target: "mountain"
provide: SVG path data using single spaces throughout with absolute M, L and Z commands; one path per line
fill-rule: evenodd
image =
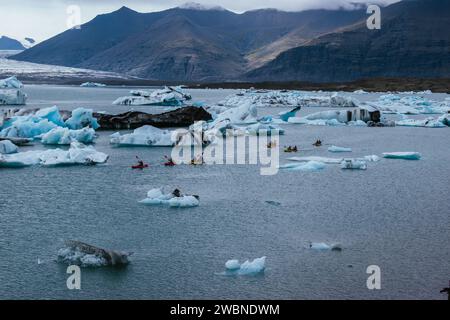
M 24 50 L 26 49 L 20 41 L 10 38 L 6 36 L 2 36 L 1 38 L 0 36 L 0 50 Z
M 381 10 L 381 30 L 370 30 L 366 28 L 365 20 L 337 31 L 304 41 L 297 47 L 283 52 L 273 60 L 258 68 L 247 73 L 244 79 L 254 81 L 284 81 L 297 80 L 317 82 L 326 82 L 349 81 L 363 78 L 380 77 L 400 77 L 435 78 L 450 77 L 450 0 L 410 0 L 396 3 Z
M 365 10 L 312 10 L 300 12 L 287 12 L 271 9 L 256 10 L 238 14 L 219 7 L 206 7 L 194 4 L 191 4 L 158 12 L 139 13 L 125 7 L 111 13 L 98 16 L 78 29 L 68 30 L 13 57 L 13 59 L 40 63 L 118 72 L 149 79 L 195 81 L 216 81 L 236 79 L 242 74 L 275 58 L 279 52 L 299 45 L 304 41 L 357 22 L 366 16 Z

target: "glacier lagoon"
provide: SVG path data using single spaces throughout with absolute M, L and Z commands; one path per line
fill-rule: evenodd
M 111 156 L 107 164 L 95 167 L 77 167 L 0 169 L 0 256 L 0 298 L 30 298 L 95 299 L 108 298 L 163 299 L 219 298 L 236 299 L 385 299 L 446 298 L 438 292 L 448 283 L 448 271 L 450 211 L 448 174 L 450 154 L 448 128 L 393 127 L 387 128 L 312 126 L 289 124 L 283 126 L 287 133 L 281 137 L 281 145 L 297 145 L 301 151 L 296 156 L 329 156 L 328 144 L 352 148 L 351 157 L 400 151 L 417 151 L 423 156 L 419 161 L 385 159 L 369 164 L 367 170 L 341 170 L 339 166 L 329 166 L 317 172 L 280 170 L 276 176 L 261 176 L 258 166 L 233 165 L 225 166 L 185 166 L 165 167 L 163 155 L 169 155 L 171 148 L 113 148 L 109 142 L 110 132 L 100 132 L 94 148 Z M 27 108 L 59 106 L 62 111 L 85 107 L 110 113 L 126 112 L 130 107 L 110 104 L 118 97 L 126 95 L 130 87 L 85 88 L 64 86 L 27 85 L 25 91 L 29 97 Z M 126 268 L 82 268 L 81 291 L 66 289 L 66 265 L 56 263 L 57 253 L 66 239 L 75 239 L 103 247 L 134 252 Z M 139 203 L 151 188 L 170 186 L 201 197 L 200 206 L 187 209 L 177 209 L 161 206 L 145 206 Z M 266 271 L 262 274 L 246 277 L 223 277 L 224 262 L 234 258 L 243 261 L 266 255 Z M 214 103 L 237 91 L 232 90 L 189 90 L 195 101 Z M 381 267 L 381 290 L 368 290 L 366 268 L 375 264 Z M 341 252 L 310 250 L 309 242 L 341 243 Z M 151 165 L 144 171 L 131 170 L 136 154 Z M 289 109 L 277 108 L 259 108 L 259 115 L 273 115 Z M 161 112 L 171 107 L 132 106 L 134 110 Z M 376 100 L 381 94 L 355 95 L 358 100 Z M 53 148 L 36 143 L 30 147 L 20 147 L 21 151 Z M 310 108 L 299 111 L 300 116 L 327 108 Z M 311 143 L 319 138 L 327 145 L 313 149 Z M 281 152 L 281 164 L 287 163 L 292 154 Z M 444 100 L 448 95 L 432 94 L 433 99 Z M 410 116 L 419 119 L 426 115 Z

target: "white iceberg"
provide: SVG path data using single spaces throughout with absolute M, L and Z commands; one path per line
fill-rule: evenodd
M 244 263 L 240 264 L 238 260 L 228 260 L 225 265 L 227 270 L 226 274 L 233 275 L 255 275 L 264 272 L 266 266 L 265 265 L 266 258 L 264 255 L 263 257 L 254 259 L 253 261 L 247 260 Z
M 331 152 L 352 152 L 352 149 L 351 148 L 341 147 L 336 146 L 332 145 L 333 146 L 328 147 L 328 151 Z
M 51 166 L 80 165 L 92 165 L 106 163 L 108 159 L 108 155 L 96 151 L 93 147 L 84 145 L 74 141 L 70 146 L 69 150 L 54 149 L 30 151 L 26 152 L 21 152 L 14 154 L 4 155 L 0 155 L 0 167 L 22 167 L 34 165 Z
M 343 158 L 332 158 L 317 156 L 306 156 L 302 157 L 291 157 L 287 159 L 291 161 L 308 162 L 312 161 L 315 162 L 319 162 L 329 164 L 340 164 L 343 160 Z
M 282 169 L 286 169 L 290 171 L 297 171 L 314 172 L 319 171 L 325 168 L 326 165 L 322 162 L 316 161 L 307 161 L 309 162 L 299 164 L 295 163 L 283 165 L 278 168 Z
M 19 89 L 23 88 L 23 84 L 18 80 L 16 76 L 11 76 L 11 77 L 4 79 L 0 80 L 0 89 Z
M 427 118 L 427 119 L 420 120 L 414 119 L 405 119 L 397 121 L 394 123 L 398 126 L 423 127 L 430 128 L 439 128 L 446 127 L 446 126 L 443 122 L 438 119 L 431 118 Z
M 78 108 L 74 110 L 73 109 L 71 117 L 67 120 L 66 119 L 65 125 L 69 128 L 74 130 L 81 129 L 85 127 L 91 127 L 95 130 L 99 128 L 100 127 L 95 117 L 93 117 L 93 109 Z
M 414 160 L 418 160 L 421 158 L 421 154 L 418 152 L 387 152 L 382 154 L 384 158 L 397 159 Z
M 110 143 L 115 145 L 122 146 L 172 146 L 175 144 L 172 140 L 172 133 L 168 130 L 162 130 L 155 127 L 148 125 L 146 125 L 141 127 L 134 130 L 133 133 L 121 135 L 118 133 L 111 135 Z
M 341 163 L 340 165 L 342 169 L 366 170 L 367 168 L 366 162 L 364 161 L 353 159 L 344 159 Z
M 18 151 L 18 147 L 10 141 L 8 140 L 1 140 L 0 143 L 0 154 L 8 154 L 17 153 Z
M 312 242 L 311 244 L 310 242 L 310 248 L 316 250 L 325 250 L 340 251 L 342 250 L 342 246 L 339 244 L 327 244 L 323 242 L 316 243 Z
M 57 127 L 42 135 L 41 137 L 41 141 L 43 144 L 54 145 L 70 145 L 72 142 L 77 141 L 84 144 L 89 144 L 93 142 L 96 137 L 95 130 L 87 127 L 79 130 L 72 130 L 68 128 Z
M 27 96 L 23 91 L 19 90 L 0 90 L 0 105 L 24 105 L 26 104 Z
M 191 96 L 183 91 L 182 87 L 165 87 L 165 88 L 151 92 L 146 91 L 142 90 L 133 90 L 130 92 L 131 96 L 120 97 L 113 102 L 113 104 L 118 105 L 147 105 L 170 106 L 180 106 L 184 104 L 184 101 L 191 99 Z
M 194 207 L 199 205 L 199 201 L 196 196 L 188 195 L 182 195 L 178 197 L 171 193 L 164 193 L 162 188 L 156 188 L 150 190 L 147 194 L 147 198 L 138 202 L 147 205 L 168 205 L 171 207 L 177 207 L 181 208 Z
M 80 85 L 80 87 L 106 87 L 106 85 L 101 83 L 91 82 L 85 82 Z

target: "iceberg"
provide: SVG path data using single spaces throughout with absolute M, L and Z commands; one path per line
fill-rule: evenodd
M 284 112 L 279 113 L 279 116 L 282 121 L 288 122 L 289 118 L 295 117 L 297 112 L 302 108 L 300 107 L 296 107 L 290 111 Z
M 358 108 L 351 110 L 330 110 L 313 113 L 308 115 L 304 117 L 290 117 L 288 120 L 289 123 L 303 124 L 314 125 L 322 125 L 335 126 L 342 125 L 363 126 L 367 126 L 366 122 L 372 121 L 375 122 L 379 122 L 381 115 L 380 111 L 372 106 L 365 105 Z
M 54 107 L 44 108 L 37 111 L 36 110 L 35 116 L 39 118 L 46 119 L 50 122 L 54 123 L 58 126 L 65 126 L 64 122 L 57 106 L 52 106 Z
M 125 265 L 129 263 L 129 257 L 132 253 L 121 251 L 104 249 L 77 241 L 67 241 L 64 248 L 58 249 L 58 262 L 70 265 L 77 265 L 83 267 L 91 267 L 112 266 Z
M 20 90 L 0 90 L 0 105 L 24 105 L 26 104 L 27 96 L 25 93 Z
M 419 160 L 421 158 L 421 154 L 417 152 L 386 152 L 388 153 L 383 153 L 383 157 L 385 158 L 396 159 L 415 160 Z
M 352 159 L 344 159 L 341 163 L 340 165 L 342 169 L 349 169 L 366 170 L 367 168 L 366 162 L 364 161 Z
M 331 158 L 316 156 L 306 156 L 302 157 L 291 157 L 287 159 L 291 161 L 308 162 L 312 161 L 315 162 L 319 162 L 329 164 L 339 164 L 345 159 L 341 158 Z
M 79 130 L 72 130 L 68 128 L 57 127 L 47 132 L 41 136 L 41 141 L 43 144 L 54 145 L 70 145 L 72 142 L 77 141 L 81 143 L 86 144 L 92 143 L 96 137 L 95 131 L 91 128 L 87 127 Z
M 162 130 L 155 127 L 148 125 L 146 125 L 141 127 L 134 130 L 133 133 L 121 135 L 117 133 L 111 136 L 110 143 L 115 145 L 122 146 L 172 146 L 175 144 L 172 140 L 172 133 L 168 130 Z
M 316 250 L 325 250 L 340 251 L 342 250 L 342 246 L 339 244 L 327 244 L 323 242 L 316 243 L 312 242 L 311 244 L 310 242 L 310 248 Z
M 0 80 L 0 89 L 19 89 L 23 88 L 23 84 L 18 80 L 16 76 L 11 76 L 11 77 L 4 79 Z
M 5 137 L 31 138 L 44 134 L 57 127 L 57 125 L 49 120 L 30 115 L 31 116 L 20 116 L 11 118 L 8 123 L 4 124 L 4 129 L 0 132 L 0 136 Z
M 91 109 L 79 108 L 76 109 L 72 111 L 72 115 L 67 121 L 66 119 L 65 125 L 70 129 L 74 130 L 81 129 L 85 127 L 91 127 L 95 130 L 99 128 L 100 127 L 95 117 L 93 117 L 93 110 Z
M 333 146 L 328 147 L 328 151 L 331 152 L 352 152 L 352 149 L 351 148 L 341 147 L 336 146 L 332 145 Z
M 297 171 L 314 172 L 319 171 L 325 168 L 325 164 L 323 162 L 315 161 L 307 161 L 309 162 L 298 164 L 288 164 L 281 166 L 280 165 L 280 169 L 286 169 L 290 171 Z
M 118 105 L 143 105 L 166 106 L 182 106 L 186 100 L 190 100 L 191 96 L 183 91 L 182 87 L 164 87 L 163 89 L 150 92 L 142 90 L 134 90 L 130 91 L 131 96 L 120 97 L 113 102 L 113 104 Z
M 108 159 L 108 155 L 96 151 L 93 147 L 84 145 L 77 142 L 72 142 L 68 150 L 55 149 L 21 152 L 14 154 L 0 155 L 0 167 L 22 167 L 35 165 L 50 166 L 83 165 L 92 165 L 106 163 Z
M 182 195 L 178 197 L 171 193 L 164 193 L 162 188 L 156 188 L 150 190 L 147 194 L 147 198 L 138 202 L 147 205 L 167 205 L 171 207 L 180 208 L 194 207 L 199 205 L 199 201 L 196 196 L 188 195 Z
M 80 87 L 106 87 L 106 85 L 101 83 L 89 82 L 85 82 L 80 85 Z
M 398 126 L 423 127 L 430 128 L 439 128 L 446 127 L 446 126 L 443 122 L 438 119 L 430 118 L 428 118 L 423 120 L 409 119 L 405 119 L 397 121 L 394 123 Z
M 225 263 L 226 271 L 226 275 L 255 275 L 261 273 L 263 273 L 265 269 L 265 264 L 266 258 L 264 255 L 263 257 L 254 259 L 253 261 L 247 260 L 244 263 L 240 264 L 238 260 L 229 260 Z
M 18 147 L 10 141 L 8 140 L 1 140 L 0 143 L 0 154 L 8 154 L 17 153 L 18 151 Z

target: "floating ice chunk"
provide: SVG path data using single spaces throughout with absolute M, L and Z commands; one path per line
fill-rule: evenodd
M 265 262 L 266 258 L 264 255 L 263 257 L 254 259 L 253 261 L 247 260 L 243 263 L 241 265 L 238 260 L 228 260 L 225 264 L 226 270 L 227 270 L 226 274 L 231 275 L 255 275 L 264 272 L 265 268 Z
M 0 105 L 24 105 L 26 104 L 27 96 L 23 91 L 19 90 L 13 90 L 9 89 L 11 90 L 0 90 Z
M 0 143 L 0 154 L 8 154 L 17 153 L 18 151 L 18 147 L 10 141 L 8 140 L 1 140 Z
M 4 125 L 4 129 L 0 132 L 0 136 L 7 137 L 32 138 L 44 134 L 57 127 L 56 124 L 46 119 L 43 119 L 32 115 L 30 116 L 23 116 L 13 117 L 10 121 L 10 123 Z
M 191 96 L 183 91 L 182 87 L 166 87 L 160 90 L 156 90 L 152 92 L 141 90 L 133 90 L 130 92 L 131 96 L 120 97 L 113 102 L 113 104 L 120 105 L 150 105 L 173 106 L 179 106 L 183 105 L 184 101 L 191 99 Z
M 365 161 L 358 160 L 352 159 L 344 159 L 341 163 L 340 165 L 342 169 L 347 169 L 366 170 L 367 168 L 367 166 Z
M 155 127 L 148 125 L 146 125 L 141 127 L 134 130 L 133 133 L 121 135 L 117 133 L 111 136 L 110 143 L 115 145 L 122 146 L 172 146 L 175 144 L 172 140 L 172 133 L 168 130 L 162 130 Z
M 239 275 L 247 275 L 256 274 L 264 272 L 265 268 L 265 262 L 266 258 L 264 255 L 263 257 L 254 259 L 255 260 L 251 261 L 248 260 L 241 264 L 240 268 L 237 271 Z
M 445 114 L 441 116 L 438 119 L 438 121 L 442 123 L 447 126 L 450 126 L 450 114 Z
M 199 201 L 196 197 L 192 196 L 184 196 L 180 197 L 174 197 L 169 200 L 169 206 L 172 207 L 186 208 L 187 207 L 194 207 L 199 205 Z
M 104 163 L 108 160 L 108 155 L 96 151 L 93 147 L 89 146 L 89 147 L 77 142 L 73 142 L 70 146 L 69 150 L 54 149 L 44 150 L 38 150 L 6 155 L 0 155 L 0 167 L 21 167 L 34 165 L 53 166 L 76 165 L 92 165 Z
M 378 162 L 380 159 L 380 157 L 376 155 L 367 155 L 369 156 L 364 156 L 362 159 L 362 160 L 370 162 Z
M 225 111 L 219 114 L 218 115 L 215 120 L 211 123 L 210 128 L 217 127 L 217 125 L 224 122 L 237 125 L 240 124 L 248 124 L 257 123 L 257 109 L 254 105 L 248 104 L 243 104 L 238 107 L 229 108 Z
M 418 152 L 386 152 L 388 153 L 383 153 L 383 157 L 385 158 L 396 159 L 415 160 L 419 160 L 421 158 L 421 154 Z
M 41 136 L 41 141 L 43 144 L 56 145 L 70 145 L 72 142 L 77 141 L 86 144 L 92 143 L 96 137 L 95 132 L 92 128 L 85 128 L 78 130 L 72 130 L 67 128 L 57 127 L 46 133 Z
M 352 152 L 352 149 L 351 148 L 341 147 L 335 146 L 333 145 L 328 148 L 329 153 L 330 152 Z
M 288 160 L 293 161 L 307 162 L 311 161 L 324 163 L 329 164 L 340 164 L 343 160 L 343 158 L 331 158 L 316 156 L 307 156 L 303 157 L 292 157 L 288 158 Z
M 226 269 L 229 270 L 233 271 L 236 270 L 240 268 L 240 265 L 239 260 L 234 259 L 232 260 L 228 260 L 225 264 Z
M 20 89 L 24 86 L 23 85 L 16 77 L 17 76 L 13 76 L 8 78 L 0 80 L 0 88 L 3 89 Z
M 295 107 L 295 108 L 289 111 L 285 112 L 283 112 L 279 113 L 280 119 L 286 122 L 290 119 L 289 118 L 295 117 L 297 112 L 301 109 L 300 105 L 299 107 Z
M 52 106 L 54 107 L 45 108 L 38 110 L 35 114 L 35 116 L 39 118 L 46 119 L 51 122 L 59 126 L 65 126 L 64 122 L 57 106 Z
M 85 82 L 80 85 L 80 87 L 106 87 L 106 84 L 91 82 Z
M 65 123 L 65 125 L 69 128 L 74 130 L 79 129 L 81 129 L 85 127 L 91 127 L 95 130 L 99 128 L 100 127 L 98 123 L 96 118 L 93 117 L 93 109 L 78 108 L 72 111 L 72 115 Z
M 361 127 L 367 127 L 367 123 L 361 120 L 357 120 L 355 121 L 350 121 L 346 124 L 350 126 Z
M 150 205 L 168 205 L 171 207 L 180 207 L 178 208 L 194 207 L 199 205 L 199 201 L 196 196 L 186 195 L 181 195 L 179 198 L 170 193 L 165 194 L 161 188 L 155 188 L 150 190 L 147 194 L 147 198 L 140 201 L 139 202 L 143 204 Z
M 282 135 L 286 132 L 281 128 L 275 125 L 269 124 L 257 123 L 247 126 L 245 129 L 246 133 L 250 135 L 256 135 L 265 134 L 269 136 L 273 133 L 275 134 Z
M 420 127 L 435 128 L 439 128 L 446 127 L 446 125 L 437 119 L 432 118 L 428 118 L 428 119 L 421 120 L 411 119 L 405 119 L 397 121 L 394 123 L 398 126 L 403 126 Z
M 122 251 L 103 249 L 84 243 L 77 241 L 66 241 L 66 247 L 62 248 L 58 251 L 58 262 L 64 263 L 70 265 L 77 265 L 83 267 L 93 267 L 110 266 L 125 265 L 129 263 L 129 257 L 132 253 Z
M 340 244 L 332 244 L 330 245 L 322 242 L 316 243 L 312 242 L 314 243 L 310 243 L 310 248 L 316 250 L 324 250 L 341 251 L 342 249 L 342 248 Z
M 298 164 L 296 163 L 288 164 L 281 166 L 280 165 L 280 169 L 286 169 L 290 171 L 297 171 L 314 172 L 319 171 L 325 168 L 325 164 L 323 162 L 313 161 L 307 161 L 309 162 Z

